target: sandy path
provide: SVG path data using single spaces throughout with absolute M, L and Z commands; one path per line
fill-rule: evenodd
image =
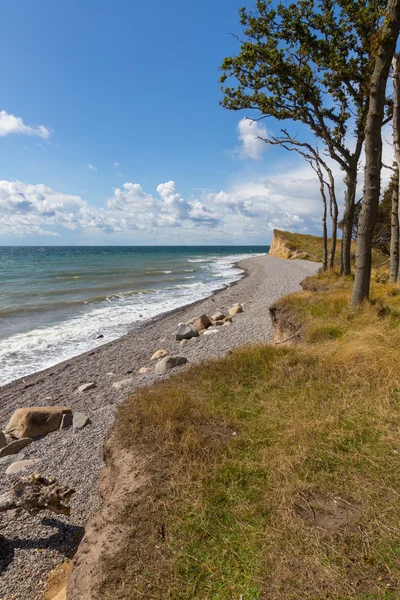
M 92 424 L 80 431 L 67 430 L 54 433 L 34 442 L 24 450 L 25 457 L 42 459 L 35 469 L 56 476 L 60 482 L 74 487 L 77 491 L 72 504 L 72 515 L 70 519 L 22 514 L 18 519 L 0 514 L 0 535 L 5 536 L 5 541 L 0 539 L 0 597 L 4 600 L 42 600 L 48 573 L 67 557 L 71 556 L 83 534 L 83 527 L 99 506 L 97 484 L 102 462 L 102 444 L 113 421 L 116 406 L 135 388 L 151 384 L 156 375 L 142 375 L 137 372 L 141 366 L 151 366 L 150 358 L 155 349 L 166 348 L 171 353 L 185 356 L 191 364 L 222 355 L 234 347 L 258 341 L 269 342 L 274 335 L 267 308 L 280 297 L 300 289 L 299 284 L 303 278 L 315 272 L 318 264 L 305 261 L 286 261 L 267 256 L 243 260 L 239 265 L 246 270 L 248 275 L 236 284 L 202 301 L 149 321 L 122 338 L 48 369 L 0 388 L 0 426 L 4 427 L 15 408 L 29 405 L 62 404 L 84 412 L 90 416 Z M 236 302 L 246 303 L 244 314 L 236 315 L 233 325 L 224 327 L 215 336 L 203 337 L 182 347 L 174 339 L 174 332 L 178 323 L 204 313 L 211 315 L 218 309 L 226 310 Z M 5 475 L 5 467 L 0 466 L 0 492 L 8 490 L 14 477 Z M 96 382 L 96 389 L 77 395 L 76 390 L 80 385 L 92 381 Z M 133 378 L 126 388 L 118 390 L 111 384 L 128 378 Z

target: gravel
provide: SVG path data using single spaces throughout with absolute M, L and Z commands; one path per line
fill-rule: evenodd
M 189 368 L 191 364 L 223 355 L 235 347 L 254 342 L 269 342 L 274 334 L 267 308 L 280 297 L 300 289 L 299 282 L 305 277 L 315 272 L 319 265 L 306 261 L 286 261 L 267 256 L 243 260 L 238 265 L 246 270 L 246 276 L 238 282 L 204 300 L 150 320 L 134 329 L 126 336 L 46 370 L 24 378 L 0 388 L 0 425 L 3 429 L 16 408 L 39 405 L 66 405 L 89 416 L 91 423 L 82 429 L 67 429 L 55 432 L 35 441 L 23 450 L 20 458 L 41 460 L 30 470 L 57 477 L 59 483 L 74 487 L 76 491 L 71 504 L 71 518 L 44 513 L 35 516 L 4 513 L 0 515 L 0 558 L 0 597 L 4 600 L 43 600 L 49 573 L 67 558 L 71 558 L 84 533 L 85 524 L 99 507 L 98 484 L 100 470 L 102 466 L 102 444 L 113 422 L 116 408 L 135 388 L 148 385 L 161 377 L 153 373 L 139 374 L 139 367 L 155 367 L 150 358 L 155 351 L 161 348 L 169 350 L 170 354 L 186 357 L 189 363 L 176 371 Z M 194 338 L 183 346 L 174 339 L 178 323 L 187 321 L 202 314 L 214 314 L 219 310 L 226 313 L 237 302 L 244 303 L 244 312 L 233 317 L 233 326 L 219 328 L 216 334 Z M 2 463 L 0 467 L 0 493 L 7 492 L 16 476 L 4 474 L 8 464 Z M 89 382 L 96 386 L 77 394 L 78 389 Z M 126 380 L 128 375 L 131 380 L 128 386 L 114 386 L 117 382 Z

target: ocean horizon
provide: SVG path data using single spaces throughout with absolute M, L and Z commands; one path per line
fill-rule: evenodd
M 241 259 L 264 254 L 269 251 L 269 246 L 0 246 L 0 360 L 2 365 L 0 385 L 49 367 L 120 337 L 148 319 L 206 297 L 215 291 L 240 279 L 243 272 L 233 265 Z

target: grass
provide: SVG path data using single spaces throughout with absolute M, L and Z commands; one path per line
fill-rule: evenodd
M 116 519 L 128 530 L 118 551 L 103 558 L 103 570 L 107 575 L 98 594 L 101 599 L 128 600 L 136 598 L 221 600 L 292 599 L 388 600 L 400 597 L 400 373 L 399 362 L 400 334 L 400 296 L 381 269 L 373 275 L 372 301 L 356 311 L 349 308 L 351 278 L 343 279 L 333 272 L 307 280 L 307 290 L 280 301 L 304 323 L 305 341 L 300 347 L 253 346 L 238 350 L 223 359 L 194 367 L 189 371 L 140 391 L 120 407 L 113 435 L 119 450 L 137 454 L 138 450 L 150 456 L 148 489 L 141 499 L 130 504 Z

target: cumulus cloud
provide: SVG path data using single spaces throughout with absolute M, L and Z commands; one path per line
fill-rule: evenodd
M 93 171 L 98 171 L 98 169 L 96 167 L 89 163 L 86 164 L 86 165 L 88 169 L 92 170 Z
M 273 228 L 289 228 L 299 231 L 316 230 L 320 221 L 321 207 L 318 182 L 313 171 L 305 165 L 300 168 L 263 178 L 240 181 L 226 189 L 212 192 L 204 189 L 192 190 L 195 195 L 186 198 L 179 191 L 175 182 L 171 180 L 159 184 L 154 194 L 144 190 L 139 183 L 127 182 L 113 190 L 112 194 L 99 206 L 91 205 L 79 196 L 58 192 L 42 184 L 26 184 L 21 182 L 0 181 L 0 233 L 8 235 L 59 235 L 63 229 L 93 235 L 101 233 L 117 236 L 133 234 L 131 239 L 173 243 L 248 243 L 252 241 L 268 243 Z M 338 182 L 338 195 L 341 188 Z
M 33 136 L 38 136 L 45 139 L 49 138 L 51 133 L 50 129 L 42 125 L 26 125 L 21 117 L 17 117 L 4 111 L 0 111 L 0 136 L 3 137 L 12 134 L 17 134 Z
M 250 158 L 255 160 L 259 160 L 263 152 L 265 152 L 267 148 L 267 144 L 258 138 L 260 137 L 265 138 L 269 135 L 268 134 L 265 124 L 259 121 L 254 121 L 244 118 L 239 121 L 237 128 L 237 134 L 240 142 L 239 153 L 242 158 Z

